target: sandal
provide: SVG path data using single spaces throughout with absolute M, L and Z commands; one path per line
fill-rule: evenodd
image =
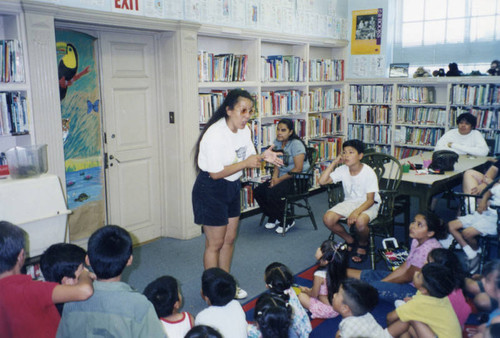
M 365 250 L 365 253 L 359 253 L 357 250 L 351 258 L 352 262 L 357 263 L 363 263 L 366 259 L 368 255 L 368 253 L 369 245 L 358 245 L 357 249 L 360 249 Z

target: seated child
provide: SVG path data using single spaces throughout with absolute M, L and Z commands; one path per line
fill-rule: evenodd
M 471 308 L 464 297 L 463 290 L 465 287 L 465 273 L 459 260 L 455 253 L 450 250 L 442 248 L 436 248 L 429 253 L 428 260 L 429 263 L 436 263 L 449 268 L 452 273 L 455 284 L 455 288 L 448 296 L 449 299 L 456 314 L 462 329 L 463 329 L 466 321 L 471 312 Z
M 341 283 L 346 277 L 346 273 L 348 265 L 348 258 L 347 245 L 338 243 L 331 240 L 325 240 L 317 250 L 315 254 L 319 267 L 314 273 L 313 286 L 312 288 L 301 286 L 300 288 L 301 292 L 298 297 L 302 306 L 310 311 L 313 318 L 333 318 L 339 315 L 333 310 L 331 302 L 333 298 L 333 294 L 337 292 Z
M 170 276 L 164 276 L 159 278 L 147 285 L 144 291 L 144 294 L 153 305 L 166 333 L 168 338 L 183 338 L 188 331 L 194 326 L 194 318 L 189 312 L 178 312 L 182 304 L 182 299 L 177 280 Z
M 432 249 L 442 247 L 437 239 L 443 238 L 446 234 L 446 228 L 443 223 L 436 214 L 427 211 L 418 213 L 409 227 L 409 236 L 412 240 L 409 254 L 405 262 L 393 271 L 383 270 L 366 270 L 348 269 L 347 273 L 348 277 L 363 280 L 367 282 L 378 290 L 380 299 L 390 302 L 407 297 L 413 296 L 417 290 L 412 282 L 415 272 L 420 270 L 427 261 L 428 254 Z
M 184 338 L 222 338 L 222 335 L 215 329 L 209 326 L 205 325 L 195 325 L 193 328 L 188 331 Z
M 60 316 L 54 304 L 75 301 L 84 300 L 92 296 L 93 292 L 91 275 L 87 270 L 83 270 L 77 278 L 77 283 L 73 285 L 62 285 L 52 282 L 33 281 L 30 276 L 20 274 L 25 261 L 25 238 L 26 234 L 21 228 L 6 221 L 0 221 L 0 337 L 48 337 L 53 338 L 56 334 L 60 319 Z
M 374 309 L 378 302 L 378 291 L 373 287 L 367 283 L 356 279 L 348 278 L 341 285 L 338 292 L 334 294 L 333 302 L 333 307 L 343 318 L 339 325 L 339 329 L 335 337 L 340 337 L 344 338 L 351 337 L 363 337 L 370 338 L 389 337 L 388 332 L 380 326 L 370 312 Z
M 372 168 L 360 162 L 363 157 L 364 149 L 364 145 L 362 141 L 358 140 L 349 140 L 343 143 L 343 150 L 342 155 L 337 157 L 322 173 L 318 182 L 322 185 L 333 183 L 342 182 L 343 189 L 345 197 L 343 202 L 336 205 L 325 213 L 323 220 L 328 229 L 345 240 L 352 250 L 356 250 L 355 254 L 352 258 L 353 262 L 360 263 L 364 261 L 367 256 L 369 233 L 368 223 L 377 216 L 381 200 L 378 191 L 379 191 L 378 180 L 376 175 Z M 353 237 L 344 229 L 343 225 L 338 222 L 342 219 L 347 219 L 347 223 L 350 228 L 354 225 L 358 239 L 358 243 L 356 244 Z M 337 167 L 340 163 L 345 165 Z
M 477 236 L 482 235 L 497 235 L 497 211 L 489 206 L 490 203 L 494 205 L 500 205 L 500 184 L 496 184 L 488 191 L 484 194 L 475 212 L 474 213 L 459 217 L 448 224 L 449 230 L 451 234 L 462 248 L 469 260 L 470 269 L 473 271 L 477 268 L 476 263 L 478 255 L 478 245 Z
M 113 225 L 108 225 L 97 230 L 89 237 L 86 263 L 91 266 L 97 278 L 94 284 L 94 296 L 85 301 L 65 303 L 62 318 L 57 333 L 57 337 L 81 337 L 83 333 L 96 336 L 133 337 L 165 337 L 164 331 L 152 305 L 145 296 L 135 291 L 127 284 L 120 280 L 124 269 L 132 264 L 132 240 L 128 232 L 123 228 Z
M 455 286 L 452 273 L 447 267 L 434 263 L 428 263 L 422 267 L 422 270 L 415 273 L 413 282 L 418 291 L 412 298 L 387 315 L 388 331 L 393 337 L 397 337 L 407 332 L 416 337 L 415 328 L 410 326 L 410 322 L 416 322 L 431 330 L 437 337 L 462 337 L 462 332 L 456 315 L 447 296 L 452 292 Z
M 270 293 L 285 296 L 292 308 L 292 321 L 291 330 L 293 330 L 295 335 L 301 338 L 308 338 L 312 330 L 311 323 L 306 311 L 300 302 L 295 291 L 292 287 L 293 281 L 293 275 L 289 269 L 283 263 L 273 262 L 265 269 L 265 279 L 266 287 L 268 288 Z
M 494 295 L 494 290 L 495 280 L 498 278 L 500 270 L 500 260 L 493 260 L 486 263 L 483 269 L 483 276 L 478 280 L 470 278 L 466 278 L 466 291 L 473 296 L 473 300 L 474 304 L 479 311 L 490 313 L 491 312 L 498 307 L 498 303 L 494 297 L 489 295 Z
M 58 243 L 52 245 L 44 251 L 40 259 L 40 267 L 45 281 L 54 282 L 66 285 L 73 285 L 78 282 L 78 278 L 84 267 L 86 253 L 84 249 L 76 245 L 67 243 Z M 60 303 L 55 305 L 60 314 L 62 313 L 64 303 Z
M 293 330 L 290 330 L 292 321 L 292 309 L 288 302 L 283 298 L 285 297 L 276 294 L 264 293 L 259 298 L 256 303 L 254 311 L 254 318 L 258 325 L 249 324 L 248 329 L 248 338 L 294 338 L 298 337 Z
M 218 330 L 223 337 L 242 338 L 247 338 L 247 326 L 246 317 L 242 307 L 238 301 L 234 300 L 234 296 L 236 292 L 236 281 L 229 273 L 219 268 L 209 268 L 202 273 L 202 297 L 209 306 L 209 307 L 203 310 L 196 316 L 195 325 L 201 324 L 210 326 Z

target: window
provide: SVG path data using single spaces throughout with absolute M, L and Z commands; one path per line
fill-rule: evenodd
M 446 65 L 452 62 L 459 64 L 459 68 L 467 68 L 483 64 L 488 66 L 492 60 L 500 58 L 500 0 L 401 0 L 396 2 L 398 6 L 396 10 L 398 20 L 393 26 L 395 34 L 394 36 L 393 63 L 410 63 L 410 68 L 421 66 L 434 67 Z M 480 71 L 485 71 L 490 67 L 486 67 Z

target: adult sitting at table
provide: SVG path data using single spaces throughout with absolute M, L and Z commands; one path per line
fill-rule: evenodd
M 310 165 L 306 158 L 306 147 L 303 141 L 295 133 L 293 120 L 288 119 L 281 119 L 277 126 L 277 137 L 274 143 L 274 150 L 282 152 L 284 165 L 280 167 L 275 166 L 271 180 L 259 185 L 254 191 L 254 197 L 258 203 L 264 215 L 268 217 L 268 221 L 265 225 L 265 229 L 272 229 L 278 224 L 276 232 L 280 234 L 287 231 L 296 224 L 293 220 L 287 222 L 285 226 L 282 225 L 284 213 L 285 203 L 282 197 L 291 192 L 293 187 L 290 172 L 294 172 L 298 173 L 305 172 L 309 169 Z
M 456 121 L 458 128 L 450 130 L 443 135 L 437 142 L 435 147 L 435 151 L 442 150 L 450 150 L 460 155 L 486 156 L 488 154 L 489 150 L 488 146 L 482 134 L 475 129 L 477 121 L 476 117 L 470 113 L 462 113 L 457 117 Z

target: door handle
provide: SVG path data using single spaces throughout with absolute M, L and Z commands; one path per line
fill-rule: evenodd
M 118 161 L 118 159 L 113 156 L 115 155 L 110 155 L 109 158 L 110 160 L 114 160 L 118 163 L 121 163 L 119 159 Z

